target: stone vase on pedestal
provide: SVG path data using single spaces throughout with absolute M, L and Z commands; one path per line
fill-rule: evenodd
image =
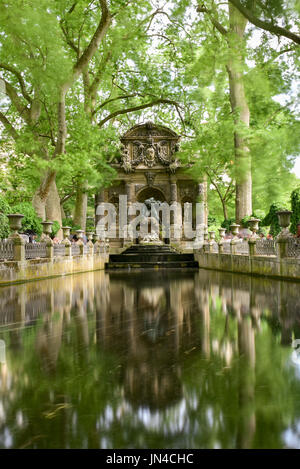
M 65 256 L 69 256 L 70 257 L 72 255 L 71 242 L 69 238 L 70 237 L 70 233 L 71 227 L 67 226 L 63 227 L 62 226 L 63 235 L 63 239 L 62 244 L 66 245 L 65 246 Z
M 11 232 L 9 239 L 13 242 L 14 246 L 13 245 L 14 253 L 14 260 L 22 262 L 25 261 L 25 241 L 19 233 L 21 229 L 22 224 L 22 220 L 25 216 L 21 214 L 9 214 L 7 216 L 9 220 L 9 224 Z
M 253 238 L 257 238 L 259 236 L 256 234 L 259 228 L 259 222 L 261 221 L 260 219 L 251 217 L 248 221 L 249 227 L 252 233 L 251 237 Z
M 278 249 L 278 254 L 279 258 L 284 258 L 288 257 L 288 248 L 289 240 L 294 237 L 293 236 L 289 231 L 290 219 L 292 212 L 293 211 L 285 210 L 281 210 L 277 212 L 277 214 L 281 230 L 276 239 L 276 241 Z
M 238 224 L 231 224 L 230 227 L 231 231 L 233 235 L 233 237 L 230 243 L 231 247 L 231 254 L 235 254 L 236 252 L 236 244 L 237 244 L 239 240 L 238 236 L 239 230 L 240 225 Z
M 291 215 L 294 212 L 287 210 L 281 210 L 276 212 L 279 221 L 279 225 L 281 229 L 281 231 L 278 236 L 277 238 L 293 237 L 289 230 L 290 221 Z
M 223 247 L 224 241 L 226 230 L 225 228 L 221 227 L 217 230 L 219 231 L 220 240 L 218 244 L 219 248 L 219 253 L 223 253 Z
M 50 234 L 51 236 L 53 222 L 51 221 L 44 221 L 42 222 L 43 230 L 42 239 L 46 239 L 46 238 L 50 239 Z
M 7 216 L 9 221 L 9 225 L 11 232 L 12 232 L 10 236 L 15 235 L 17 235 L 19 238 L 19 231 L 21 230 L 22 224 L 22 220 L 24 217 L 24 215 L 18 213 L 16 214 L 8 214 Z

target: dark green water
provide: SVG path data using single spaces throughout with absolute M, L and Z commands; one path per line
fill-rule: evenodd
M 83 274 L 0 289 L 0 392 L 0 448 L 294 448 L 300 448 L 300 360 L 291 346 L 292 339 L 300 338 L 300 297 L 298 284 L 204 271 L 194 274 L 169 273 L 107 274 L 100 272 Z

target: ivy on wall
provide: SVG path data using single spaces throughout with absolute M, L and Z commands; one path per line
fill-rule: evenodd
M 291 209 L 293 213 L 292 212 L 291 219 L 291 225 L 290 230 L 293 234 L 297 232 L 297 224 L 300 223 L 300 187 L 297 187 L 291 194 Z
M 274 237 L 278 235 L 281 230 L 279 223 L 277 212 L 283 208 L 281 204 L 276 202 L 272 204 L 271 205 L 268 213 L 262 221 L 261 224 L 263 226 L 270 226 L 270 228 L 269 233 Z

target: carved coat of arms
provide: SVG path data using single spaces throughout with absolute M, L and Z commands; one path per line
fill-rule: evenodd
M 154 126 L 154 123 L 150 128 L 146 123 L 145 130 L 142 125 L 138 132 L 134 135 L 130 135 L 130 140 L 126 140 L 125 136 L 121 149 L 122 152 L 121 157 L 122 158 L 121 165 L 125 172 L 131 172 L 135 170 L 135 168 L 141 164 L 149 168 L 159 165 L 168 166 L 171 172 L 175 171 L 179 165 L 179 161 L 175 158 L 175 154 L 178 150 L 178 136 L 172 136 L 172 138 L 165 133 L 167 137 L 165 139 L 163 134 L 159 140 L 159 127 Z M 147 129 L 146 135 L 142 134 L 140 137 L 139 132 L 141 133 L 141 129 L 146 131 Z M 171 132 L 169 129 L 163 128 L 165 132 Z M 136 140 L 131 138 L 136 135 Z M 147 132 L 151 132 L 148 137 Z M 157 132 L 153 132 L 156 128 Z

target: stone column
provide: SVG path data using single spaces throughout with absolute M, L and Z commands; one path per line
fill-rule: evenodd
M 101 189 L 97 195 L 96 193 L 95 200 L 95 225 L 97 228 L 97 225 L 102 216 L 98 215 L 97 214 L 97 209 L 100 204 L 106 201 L 106 194 L 105 189 Z
M 203 245 L 202 247 L 203 253 L 208 252 L 207 246 L 209 246 L 209 235 L 207 227 L 205 226 L 204 230 L 204 234 L 203 237 L 204 235 Z
M 100 252 L 100 236 L 95 233 L 93 234 L 94 248 L 94 254 L 99 254 Z
M 202 181 L 197 184 L 197 197 L 196 220 L 196 241 L 197 247 L 202 247 L 204 239 L 204 232 L 207 225 L 207 211 L 206 206 L 207 200 L 207 196 L 206 192 L 207 192 L 206 186 L 207 186 L 206 182 Z
M 201 210 L 203 214 L 201 218 L 201 223 L 203 223 L 206 227 L 208 224 L 208 214 L 207 193 L 207 179 L 206 174 L 201 181 L 199 181 L 197 190 L 197 194 L 198 200 L 201 205 L 200 206 L 202 210 Z
M 209 231 L 209 235 L 210 239 L 209 244 L 209 252 L 212 253 L 214 252 L 214 245 L 216 244 L 215 237 L 215 232 L 213 231 Z
M 92 232 L 87 232 L 86 235 L 88 240 L 87 245 L 89 248 L 89 255 L 93 255 L 94 253 L 94 245 L 92 241 L 94 233 Z
M 65 256 L 69 257 L 73 256 L 72 255 L 71 241 L 69 240 L 70 232 L 71 227 L 67 226 L 63 227 L 62 226 L 63 234 L 63 238 L 64 238 L 62 242 L 65 246 Z
M 123 239 L 123 245 L 127 245 L 128 243 L 133 241 L 132 236 L 132 231 L 130 225 L 130 224 L 135 217 L 135 215 L 128 215 L 130 206 L 135 202 L 135 188 L 134 184 L 131 180 L 127 180 L 126 182 L 125 180 L 125 190 L 127 198 L 127 237 Z
M 256 256 L 256 243 L 257 239 L 256 237 L 252 237 L 248 239 L 249 251 L 249 256 L 252 257 Z
M 221 255 L 224 251 L 224 242 L 226 229 L 222 227 L 221 227 L 217 230 L 219 231 L 220 239 L 219 244 L 218 242 L 219 252 Z
M 179 240 L 178 239 L 176 235 L 176 230 L 179 230 L 177 215 L 173 210 L 171 210 L 170 217 L 170 232 L 169 236 L 171 241 L 175 242 Z M 175 204 L 177 204 L 178 200 L 178 194 L 177 181 L 175 178 L 171 178 L 170 183 L 170 205 Z
M 14 260 L 17 261 L 24 262 L 25 260 L 25 242 L 18 232 L 21 228 L 21 224 L 22 220 L 25 216 L 21 214 L 9 214 L 8 216 L 11 233 L 9 237 L 9 240 L 13 242 L 14 256 Z
M 83 255 L 84 253 L 84 246 L 83 237 L 84 231 L 82 230 L 76 230 L 76 235 L 77 233 L 78 240 L 76 244 L 79 245 L 80 249 L 80 255 Z
M 53 242 L 50 236 L 52 229 L 53 222 L 51 221 L 43 221 L 42 224 L 43 228 L 42 241 L 46 243 L 46 257 L 52 259 L 53 259 L 54 255 L 54 251 Z
M 281 231 L 278 236 L 277 235 L 276 241 L 278 248 L 278 257 L 281 259 L 288 257 L 288 246 L 291 238 L 293 238 L 293 237 L 289 230 L 291 211 L 287 210 L 281 210 L 283 211 L 278 211 L 277 214 L 279 219 L 279 223 L 281 230 Z
M 240 225 L 236 224 L 231 224 L 230 226 L 232 234 L 233 234 L 233 238 L 232 238 L 230 243 L 231 247 L 231 254 L 236 254 L 236 245 L 239 241 L 238 235 L 239 231 L 239 229 Z
M 135 190 L 134 184 L 130 180 L 125 182 L 125 189 L 127 197 L 127 201 L 128 209 L 133 202 L 134 204 L 135 197 L 135 193 L 134 188 Z M 134 217 L 135 216 L 131 215 L 128 218 L 130 222 Z

